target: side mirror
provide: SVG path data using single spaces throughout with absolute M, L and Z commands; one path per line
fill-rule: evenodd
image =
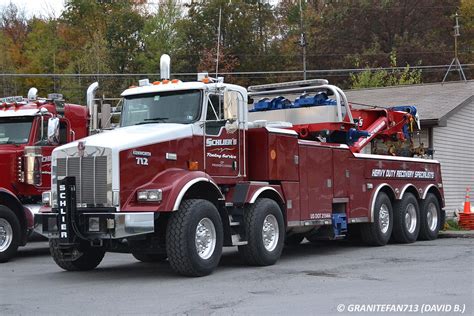
M 231 121 L 236 121 L 238 118 L 239 95 L 239 93 L 235 91 L 227 90 L 224 92 L 224 119 Z
M 51 145 L 58 145 L 59 143 L 59 131 L 60 123 L 59 118 L 49 118 L 48 123 L 48 130 L 47 135 L 48 143 Z

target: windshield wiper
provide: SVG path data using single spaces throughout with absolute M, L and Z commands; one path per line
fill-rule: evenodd
M 146 119 L 145 118 L 143 122 L 136 123 L 135 125 L 150 124 L 150 123 L 159 122 L 163 122 L 169 119 L 170 118 L 162 117 L 157 117 L 153 118 L 150 118 Z
M 9 140 L 8 141 L 2 142 L 0 142 L 0 144 L 13 144 L 19 146 L 19 144 L 13 141 Z

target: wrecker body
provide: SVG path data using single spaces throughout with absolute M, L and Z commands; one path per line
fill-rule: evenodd
M 365 147 L 377 140 L 389 140 L 409 144 L 417 119 L 414 108 L 353 110 L 342 90 L 322 80 L 249 87 L 248 89 L 203 76 L 196 82 L 183 82 L 169 77 L 169 60 L 162 61 L 162 80 L 151 83 L 145 80 L 123 92 L 121 127 L 111 132 L 96 135 L 56 148 L 52 155 L 52 179 L 51 204 L 35 217 L 36 231 L 50 238 L 51 252 L 56 263 L 65 270 L 86 270 L 96 268 L 107 251 L 132 253 L 139 261 L 168 260 L 175 271 L 183 275 L 200 276 L 211 273 L 219 263 L 223 246 L 237 246 L 244 260 L 251 265 L 270 265 L 277 261 L 285 244 L 297 244 L 305 238 L 311 241 L 343 238 L 358 234 L 370 245 L 384 246 L 390 239 L 403 243 L 436 238 L 444 219 L 444 202 L 440 166 L 437 161 L 423 158 L 394 156 L 395 152 L 388 150 L 386 155 L 363 153 Z M 282 97 L 252 102 L 254 97 L 305 92 L 294 102 Z M 413 145 L 405 151 L 414 156 Z

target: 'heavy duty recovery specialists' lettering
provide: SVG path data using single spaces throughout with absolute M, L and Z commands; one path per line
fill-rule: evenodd
M 382 169 L 372 169 L 371 177 L 388 178 L 404 178 L 427 179 L 434 179 L 435 177 L 435 173 L 431 171 L 424 171 L 404 170 Z

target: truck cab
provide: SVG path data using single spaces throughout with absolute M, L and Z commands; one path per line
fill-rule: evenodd
M 0 262 L 8 260 L 14 255 L 18 246 L 26 244 L 27 238 L 33 230 L 33 217 L 41 208 L 42 193 L 50 190 L 51 180 L 51 154 L 54 148 L 87 135 L 88 109 L 79 105 L 65 103 L 61 94 L 51 94 L 46 98 L 37 98 L 37 89 L 31 88 L 26 99 L 20 96 L 1 98 L 0 103 L 0 168 L 2 176 L 0 178 Z

